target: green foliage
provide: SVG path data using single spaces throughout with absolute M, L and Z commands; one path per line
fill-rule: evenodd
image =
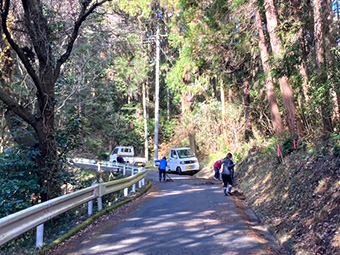
M 232 7 L 236 9 L 239 8 L 241 8 L 243 4 L 244 5 L 247 1 L 248 0 L 233 0 L 232 3 Z
M 332 134 L 331 137 L 332 141 L 334 145 L 333 146 L 333 155 L 337 157 L 339 157 L 340 155 L 340 134 Z
M 82 145 L 81 134 L 82 136 L 81 118 L 74 118 L 70 120 L 69 120 L 64 129 L 61 129 L 56 132 L 56 139 L 58 143 L 59 155 L 60 158 L 65 158 L 68 152 L 69 152 L 77 148 Z
M 274 144 L 270 144 L 272 145 L 269 145 L 263 148 L 261 148 L 261 154 L 265 156 L 267 158 L 273 158 L 273 154 L 274 156 L 276 152 L 276 145 Z
M 146 16 L 149 16 L 151 11 L 150 5 L 150 1 L 146 0 L 134 0 L 132 1 L 128 0 L 124 0 L 122 1 L 118 1 L 118 6 L 129 14 L 129 15 L 134 16 L 139 15 L 137 14 L 142 14 Z
M 98 160 L 103 160 L 108 161 L 110 153 L 110 152 L 105 149 L 104 147 L 100 147 L 98 155 Z
M 333 148 L 333 152 L 334 156 L 339 157 L 340 155 L 340 144 L 335 144 Z
M 69 180 L 67 180 L 73 187 L 76 191 L 77 190 L 91 186 L 94 183 L 98 182 L 99 176 L 97 176 L 97 172 L 92 170 L 88 170 L 79 168 L 77 168 L 71 171 Z
M 294 148 L 294 144 L 293 139 L 289 137 L 284 140 L 283 140 L 281 148 L 281 152 L 283 156 L 287 156 L 288 155 L 292 152 L 293 152 Z
M 291 77 L 292 76 L 297 75 L 301 75 L 298 68 L 302 61 L 301 57 L 299 53 L 299 46 L 300 48 L 299 42 L 296 42 L 287 49 L 282 53 L 282 57 L 275 60 L 271 58 L 271 62 L 273 67 L 272 69 L 272 73 L 273 77 L 278 78 L 285 76 Z
M 0 218 L 26 208 L 34 204 L 38 203 L 40 189 L 37 166 L 34 162 L 33 159 L 38 151 L 13 148 L 5 151 L 4 153 L 0 154 Z
M 180 46 L 182 41 L 183 41 L 183 37 L 178 33 L 170 33 L 168 37 L 169 43 L 172 47 L 177 48 Z
M 191 73 L 198 69 L 197 68 L 194 61 L 193 62 L 192 54 L 193 48 L 190 46 L 186 46 L 188 47 L 183 47 L 178 60 L 177 61 L 175 65 L 170 71 L 167 76 L 166 81 L 167 85 L 173 90 L 179 92 L 187 90 L 185 89 L 187 88 L 191 88 L 185 84 L 184 80 L 184 76 L 188 73 L 190 72 Z M 180 94 L 176 93 L 175 94 L 176 96 L 180 96 Z M 189 80 L 186 82 L 190 82 Z
M 167 120 L 166 116 L 161 115 L 159 128 L 161 132 L 160 141 L 162 141 L 164 143 L 169 143 L 172 141 L 174 133 L 174 131 L 178 125 L 178 121 L 175 119 L 173 119 Z

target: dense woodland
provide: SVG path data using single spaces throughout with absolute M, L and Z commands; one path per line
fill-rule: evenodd
M 327 0 L 264 0 L 258 1 L 248 0 L 168 0 L 124 0 L 120 1 L 100 0 L 1 0 L 0 55 L 0 203 L 5 209 L 0 214 L 5 215 L 60 194 L 60 187 L 69 177 L 62 164 L 67 157 L 77 156 L 105 160 L 115 145 L 132 145 L 151 161 L 167 151 L 168 146 L 190 146 L 202 160 L 218 152 L 233 151 L 240 154 L 250 148 L 252 140 L 261 141 L 273 139 L 294 140 L 299 144 L 320 140 L 327 141 L 332 138 L 339 149 L 340 105 L 339 0 Z

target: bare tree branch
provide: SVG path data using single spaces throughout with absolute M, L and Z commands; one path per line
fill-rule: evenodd
M 36 121 L 34 115 L 33 115 L 27 110 L 22 106 L 18 104 L 16 100 L 13 98 L 0 87 L 0 98 L 13 112 L 24 120 L 34 128 L 36 127 Z M 1 81 L 1 86 L 3 82 L 4 81 Z
M 1 18 L 1 25 L 4 33 L 8 42 L 16 53 L 23 63 L 29 74 L 32 78 L 37 87 L 38 90 L 40 94 L 43 94 L 41 90 L 41 84 L 40 80 L 31 64 L 30 64 L 29 60 L 22 49 L 15 43 L 8 29 L 7 24 L 7 19 L 9 12 L 10 0 L 5 0 L 5 5 L 3 9 L 2 7 Z
M 88 7 L 92 1 L 93 0 L 85 0 L 87 1 L 82 1 L 82 8 L 78 18 L 74 24 L 74 28 L 65 52 L 58 60 L 56 66 L 54 76 L 55 81 L 58 79 L 60 71 L 61 66 L 69 57 L 72 51 L 74 44 L 74 43 L 78 36 L 79 30 L 82 24 L 89 15 L 98 7 L 102 5 L 106 2 L 110 2 L 113 0 L 104 0 L 97 2 L 94 4 L 87 10 Z

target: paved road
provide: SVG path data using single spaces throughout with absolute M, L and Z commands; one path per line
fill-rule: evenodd
M 148 178 L 154 181 L 154 187 L 137 209 L 116 225 L 103 228 L 91 240 L 83 240 L 73 251 L 65 251 L 65 254 L 74 255 L 86 254 L 107 255 L 119 254 L 142 255 L 224 255 L 246 255 L 275 254 L 269 252 L 268 247 L 273 241 L 265 241 L 254 238 L 249 227 L 236 212 L 235 204 L 231 197 L 224 197 L 220 184 L 196 179 L 189 176 L 180 176 L 172 175 L 174 182 L 159 183 L 157 173 L 148 171 Z M 262 228 L 260 235 L 268 235 Z

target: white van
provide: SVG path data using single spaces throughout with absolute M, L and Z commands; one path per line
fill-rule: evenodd
M 183 173 L 181 172 L 186 172 L 199 171 L 199 165 L 198 160 L 195 156 L 194 154 L 189 147 L 181 147 L 179 148 L 171 148 L 169 155 L 168 165 L 167 167 L 167 171 L 175 171 L 179 174 Z

